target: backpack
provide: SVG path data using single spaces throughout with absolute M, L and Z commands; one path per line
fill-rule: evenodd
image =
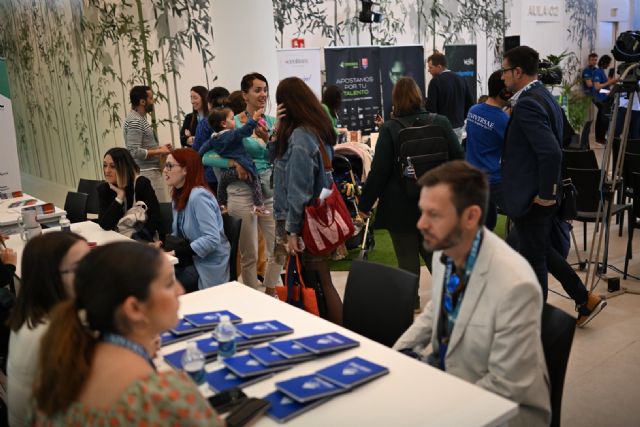
M 449 160 L 449 149 L 444 129 L 440 126 L 433 124 L 436 114 L 429 113 L 425 119 L 420 117 L 410 124 L 399 118 L 391 119 L 401 124 L 402 128 L 394 142 L 394 153 L 396 153 L 395 165 L 396 173 L 402 178 L 408 197 L 419 197 L 420 191 L 417 181 L 423 174 Z

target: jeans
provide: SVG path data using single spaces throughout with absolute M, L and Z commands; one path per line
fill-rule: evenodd
M 534 203 L 529 211 L 522 217 L 513 220 L 517 234 L 517 244 L 515 248 L 530 263 L 542 288 L 543 300 L 547 301 L 548 289 L 548 273 L 552 274 L 561 284 L 563 288 L 578 305 L 585 303 L 587 299 L 588 293 L 583 283 L 561 254 L 551 245 L 550 234 L 552 230 L 552 217 L 557 214 L 557 205 L 545 207 Z
M 140 172 L 140 175 L 144 176 L 149 179 L 152 186 L 155 192 L 159 203 L 167 203 L 171 202 L 171 200 L 167 186 L 161 171 L 157 169 L 151 169 L 149 170 L 144 170 Z
M 258 228 L 259 226 L 264 236 L 267 258 L 267 266 L 264 279 L 264 285 L 269 288 L 273 288 L 280 280 L 280 273 L 282 269 L 282 262 L 276 262 L 274 255 L 275 229 L 275 221 L 272 216 L 257 216 L 252 213 L 253 203 L 251 189 L 246 183 L 236 182 L 229 185 L 228 190 L 228 211 L 230 215 L 242 219 L 242 223 L 239 242 L 239 248 L 241 259 L 242 283 L 256 289 L 259 285 L 257 277 L 258 247 Z M 266 209 L 273 212 L 273 200 L 268 198 L 265 202 Z
M 417 229 L 415 233 L 399 233 L 389 232 L 393 244 L 398 263 L 398 268 L 420 276 L 420 263 L 419 258 L 421 255 L 427 267 L 431 272 L 432 262 L 432 253 L 428 251 L 424 248 L 422 235 Z

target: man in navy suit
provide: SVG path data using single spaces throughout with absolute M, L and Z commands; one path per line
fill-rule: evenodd
M 577 326 L 585 326 L 607 303 L 599 297 L 587 291 L 579 278 L 563 257 L 551 245 L 552 223 L 556 215 L 561 195 L 561 170 L 562 154 L 561 147 L 563 122 L 561 108 L 549 92 L 537 78 L 539 57 L 538 52 L 528 46 L 519 46 L 506 52 L 502 64 L 502 77 L 508 90 L 514 93 L 511 102 L 513 107 L 511 119 L 507 129 L 502 161 L 503 210 L 513 219 L 518 238 L 519 251 L 530 263 L 541 285 L 545 301 L 547 296 L 548 268 L 560 282 L 575 302 L 579 314 Z

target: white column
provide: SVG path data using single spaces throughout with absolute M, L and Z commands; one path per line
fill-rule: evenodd
M 275 113 L 275 93 L 278 83 L 278 72 L 272 0 L 212 0 L 212 20 L 214 39 L 213 45 L 215 57 L 214 73 L 219 77 L 213 86 L 224 86 L 230 91 L 240 89 L 240 81 L 245 74 L 252 72 L 259 72 L 267 78 L 271 94 L 271 113 Z

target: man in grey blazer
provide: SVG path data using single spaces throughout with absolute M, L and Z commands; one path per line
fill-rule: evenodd
M 483 226 L 488 196 L 488 184 L 485 174 L 464 161 L 450 161 L 432 170 L 418 180 L 422 188 L 419 204 L 422 214 L 417 225 L 423 235 L 426 248 L 433 252 L 432 299 L 410 327 L 393 346 L 398 350 L 410 350 L 426 358 L 431 365 L 509 399 L 519 404 L 519 414 L 510 422 L 511 426 L 547 426 L 550 420 L 550 401 L 548 376 L 540 337 L 542 305 L 542 293 L 533 270 L 527 261 L 499 238 Z

